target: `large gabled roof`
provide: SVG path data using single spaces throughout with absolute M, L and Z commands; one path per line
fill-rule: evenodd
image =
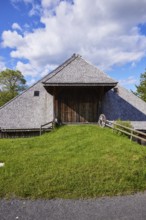
M 79 55 L 73 54 L 74 55 L 55 70 L 47 76 L 43 82 L 45 86 L 58 86 L 63 85 L 67 86 L 74 85 L 84 86 L 85 85 L 93 85 L 114 86 L 118 83 L 103 72 L 101 71 L 96 67 L 86 61 Z

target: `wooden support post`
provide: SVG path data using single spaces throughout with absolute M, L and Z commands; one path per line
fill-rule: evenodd
M 55 110 L 56 112 L 55 105 L 55 87 L 53 87 L 53 121 L 55 118 Z
M 56 117 L 58 120 L 58 113 L 59 115 L 58 110 L 58 96 L 59 88 L 54 87 L 53 97 L 54 101 L 53 100 L 54 106 L 54 121 Z
M 112 126 L 112 133 L 114 133 L 114 123 Z
M 130 139 L 132 142 L 133 133 L 132 129 L 131 132 Z
M 102 115 L 102 101 L 104 93 L 104 86 L 101 87 L 100 86 L 98 92 L 99 90 L 98 98 L 99 96 L 98 109 L 98 118 L 101 113 Z

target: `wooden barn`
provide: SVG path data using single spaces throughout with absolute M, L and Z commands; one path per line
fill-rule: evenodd
M 117 82 L 109 77 L 92 65 L 83 60 L 80 56 L 75 55 L 64 64 L 61 68 L 54 72 L 50 74 L 47 78 L 43 83 L 44 86 L 48 92 L 53 95 L 54 117 L 63 123 L 71 123 L 94 122 L 98 122 L 99 115 L 102 111 L 101 107 L 103 97 L 106 92 L 117 85 Z
M 118 119 L 125 120 L 130 120 L 136 130 L 146 130 L 146 103 L 127 90 L 118 85 L 118 82 L 111 78 L 94 66 L 85 60 L 79 55 L 75 54 L 57 68 L 36 83 L 21 94 L 10 101 L 0 108 L 0 136 L 15 136 L 15 134 L 26 135 L 38 134 L 40 130 L 41 125 L 48 123 L 50 121 L 56 120 L 62 123 L 97 123 L 100 114 L 104 113 L 109 120 L 114 120 Z

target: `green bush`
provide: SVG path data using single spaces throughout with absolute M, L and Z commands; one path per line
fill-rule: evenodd
M 129 121 L 123 121 L 120 119 L 119 119 L 114 122 L 119 125 L 114 125 L 114 128 L 115 132 L 121 135 L 125 135 L 129 137 L 131 135 L 129 135 L 115 129 L 121 129 L 119 130 L 125 131 L 130 133 L 130 130 L 128 128 L 133 128 L 131 122 Z M 123 126 L 128 127 L 126 128 L 124 128 L 120 126 Z

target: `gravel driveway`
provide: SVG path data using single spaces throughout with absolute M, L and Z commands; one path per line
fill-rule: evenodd
M 0 220 L 13 220 L 17 219 L 22 220 L 146 220 L 146 192 L 144 193 L 140 193 L 133 195 L 127 196 L 107 197 L 95 199 L 81 200 L 66 200 L 62 199 L 48 200 L 33 200 L 35 201 L 27 200 L 22 200 L 16 199 L 8 200 L 4 199 L 0 200 Z

